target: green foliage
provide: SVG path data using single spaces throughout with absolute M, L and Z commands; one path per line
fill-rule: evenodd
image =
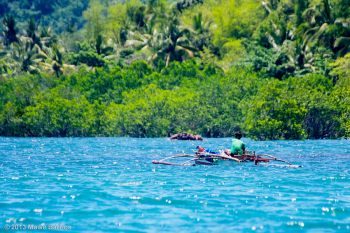
M 349 89 L 350 81 L 349 76 L 341 76 L 338 81 L 334 88 L 334 90 L 331 95 L 331 99 L 339 112 L 340 112 L 340 116 L 337 120 L 341 122 L 340 130 L 338 130 L 342 133 L 344 133 L 346 138 L 350 138 L 350 127 L 349 129 L 350 123 L 350 93 Z
M 99 36 L 105 32 L 105 25 L 106 19 L 102 12 L 104 9 L 103 5 L 98 1 L 96 0 L 92 0 L 89 5 L 89 6 L 88 10 L 83 13 L 84 17 L 87 21 L 85 25 L 86 28 L 87 38 L 92 38 L 95 42 L 97 41 Z
M 259 90 L 261 94 L 257 95 L 254 102 L 247 112 L 247 121 L 245 122 L 248 135 L 255 139 L 262 140 L 273 139 L 271 140 L 284 139 L 302 139 L 306 136 L 301 124 L 307 112 L 305 108 L 299 106 L 296 100 L 283 97 L 283 89 L 280 85 L 279 81 L 272 80 L 266 84 L 268 85 Z
M 18 42 L 17 33 L 18 33 L 18 29 L 16 26 L 16 21 L 13 15 L 4 15 L 2 22 L 3 25 L 5 30 L 4 29 L 3 34 L 5 45 L 9 45 L 14 42 Z
M 84 136 L 119 136 L 152 137 L 165 136 L 185 130 L 209 137 L 231 137 L 236 130 L 244 130 L 249 137 L 260 140 L 349 137 L 349 67 L 350 7 L 348 0 L 263 0 L 223 0 L 219 1 L 181 0 L 172 3 L 162 0 L 134 1 L 73 1 L 13 0 L 5 2 L 0 0 L 1 29 L 0 46 L 0 135 L 13 136 L 45 136 L 49 137 Z
M 330 66 L 334 67 L 334 68 L 331 73 L 331 75 L 337 76 L 340 77 L 350 77 L 350 53 L 348 53 L 344 58 L 340 58 L 335 61 L 335 62 L 330 64 Z
M 125 58 L 125 57 L 134 53 L 135 52 L 134 49 L 130 48 L 127 48 L 120 51 L 120 56 L 121 58 Z
M 86 64 L 87 66 L 96 67 L 100 67 L 104 66 L 106 62 L 102 56 L 98 54 L 93 52 L 81 51 L 77 54 L 71 54 L 70 58 L 69 56 L 69 60 L 73 65 Z
M 175 61 L 167 67 L 162 65 L 159 72 L 155 71 L 143 61 L 134 63 L 130 66 L 109 68 L 106 66 L 89 71 L 82 69 L 70 75 L 62 75 L 58 78 L 51 75 L 23 75 L 16 78 L 5 77 L 0 84 L 0 135 L 13 136 L 38 136 L 55 137 L 78 136 L 122 136 L 145 137 L 163 137 L 185 130 L 189 130 L 207 137 L 230 137 L 238 130 L 244 130 L 249 137 L 259 140 L 322 138 L 337 138 L 349 135 L 348 129 L 350 109 L 348 85 L 348 79 L 340 79 L 335 87 L 332 80 L 320 74 L 312 74 L 301 77 L 294 77 L 281 81 L 269 78 L 261 78 L 262 74 L 253 73 L 248 70 L 236 69 L 226 73 L 212 64 L 203 66 L 195 60 L 180 63 Z
M 203 0 L 191 0 L 193 1 L 187 0 L 181 0 L 173 3 L 170 8 L 172 9 L 172 11 L 181 13 L 185 10 L 198 4 L 204 3 L 203 2 Z
M 321 75 L 314 74 L 305 76 L 301 78 L 297 77 L 282 81 L 270 80 L 267 85 L 260 90 L 260 94 L 252 102 L 247 114 L 246 129 L 251 137 L 262 140 L 271 139 L 301 139 L 306 137 L 315 139 L 324 138 L 336 138 L 340 137 L 344 134 L 340 128 L 341 122 L 341 116 L 344 111 L 338 108 L 338 104 L 329 96 L 332 92 L 333 86 L 332 80 Z
M 0 1 L 0 17 L 4 16 L 4 14 L 11 13 L 17 18 L 20 26 L 24 26 L 26 21 L 31 18 L 34 18 L 35 21 L 40 21 L 42 26 L 51 27 L 57 32 L 62 32 L 66 30 L 67 25 L 72 25 L 74 22 L 77 28 L 83 28 L 84 20 L 82 16 L 82 13 L 88 6 L 89 1 L 77 0 L 67 0 L 59 1 L 55 0 L 51 1 L 39 0 L 12 0 L 10 1 Z

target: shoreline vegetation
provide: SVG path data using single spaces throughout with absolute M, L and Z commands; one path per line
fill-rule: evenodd
M 247 137 L 257 140 L 287 140 L 348 138 L 350 134 L 350 51 L 350 2 L 346 0 L 233 0 L 127 1 L 93 0 L 89 2 L 65 0 L 64 9 L 55 2 L 18 0 L 0 1 L 0 98 L 0 136 L 29 137 L 89 137 L 102 136 L 165 137 L 185 131 L 205 137 L 232 137 L 236 131 L 242 130 Z

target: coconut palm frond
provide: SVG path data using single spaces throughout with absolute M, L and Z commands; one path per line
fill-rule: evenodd
M 344 19 L 346 18 L 339 18 L 335 20 L 335 23 L 340 24 L 344 27 L 346 28 L 350 28 L 350 18 Z
M 345 47 L 341 49 L 337 52 L 336 57 L 343 57 L 350 52 L 350 50 L 348 46 L 346 47 Z
M 310 39 L 311 40 L 316 40 L 320 38 L 320 36 L 322 36 L 328 28 L 329 26 L 329 24 L 328 23 L 324 23 L 319 29 Z
M 176 48 L 177 52 L 181 52 L 183 54 L 181 55 L 187 58 L 193 58 L 194 56 L 193 50 L 192 52 L 190 49 L 185 48 L 181 46 L 176 46 Z
M 269 42 L 272 47 L 277 51 L 279 50 L 279 46 L 276 44 L 275 39 L 269 34 L 271 33 L 266 32 L 265 34 L 268 39 Z
M 314 73 L 317 68 L 318 67 L 314 66 L 310 65 L 312 64 L 307 63 L 305 64 L 304 65 L 305 68 L 310 68 Z
M 350 44 L 350 37 L 341 37 L 337 39 L 334 43 L 334 47 L 345 46 L 349 46 Z

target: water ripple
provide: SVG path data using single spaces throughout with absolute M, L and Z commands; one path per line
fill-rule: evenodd
M 186 167 L 154 165 L 151 160 L 164 158 L 179 153 L 191 153 L 197 144 L 206 148 L 221 149 L 230 148 L 230 139 L 209 139 L 204 142 L 192 142 L 170 141 L 166 139 L 104 138 L 8 138 L 0 137 L 0 214 L 1 230 L 5 224 L 50 224 L 71 226 L 73 231 L 86 232 L 111 232 L 115 231 L 128 232 L 216 232 L 220 231 L 233 232 L 350 232 L 350 142 L 345 140 L 333 140 L 279 141 L 259 142 L 245 139 L 248 148 L 260 153 L 267 153 L 304 167 L 296 169 L 264 166 L 256 166 L 250 163 L 232 165 Z

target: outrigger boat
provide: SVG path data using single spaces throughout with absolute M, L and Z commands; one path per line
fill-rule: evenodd
M 223 161 L 231 161 L 235 163 L 248 162 L 254 162 L 258 166 L 260 162 L 266 164 L 272 161 L 276 161 L 288 164 L 287 165 L 273 164 L 268 164 L 272 166 L 287 167 L 293 167 L 291 168 L 303 167 L 300 165 L 294 165 L 284 160 L 278 159 L 270 155 L 264 154 L 255 154 L 255 151 L 245 151 L 245 154 L 241 153 L 235 156 L 230 156 L 226 155 L 223 151 L 213 153 L 212 151 L 208 152 L 204 152 L 194 151 L 195 153 L 194 155 L 186 154 L 180 154 L 165 158 L 159 161 L 152 161 L 153 164 L 173 165 L 186 166 L 205 165 L 219 165 Z M 183 163 L 178 163 L 166 162 L 166 160 L 180 158 L 187 158 L 191 158 Z

